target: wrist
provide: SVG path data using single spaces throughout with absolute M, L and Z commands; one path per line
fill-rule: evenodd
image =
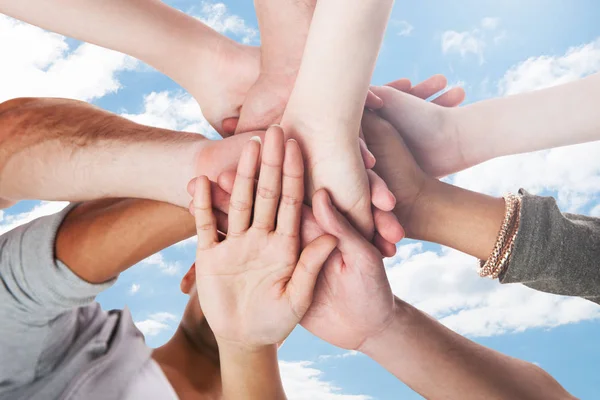
M 404 228 L 406 237 L 410 239 L 421 240 L 426 240 L 430 237 L 431 225 L 435 226 L 439 221 L 432 220 L 432 209 L 439 207 L 439 202 L 443 194 L 443 190 L 440 186 L 441 182 L 434 178 L 427 176 L 418 187 L 417 191 L 412 200 L 408 202 L 398 202 L 395 212 L 398 219 Z M 397 199 L 402 199 L 402 194 L 396 196 Z
M 407 237 L 414 239 L 432 242 L 447 246 L 481 259 L 487 259 L 494 245 L 505 214 L 505 204 L 503 199 L 474 192 L 433 179 L 430 179 L 415 204 L 406 227 Z
M 258 345 L 254 344 L 248 344 L 240 342 L 234 342 L 217 338 L 217 342 L 219 350 L 220 356 L 233 360 L 238 361 L 256 359 L 267 359 L 273 356 L 277 357 L 277 344 Z
M 394 308 L 393 315 L 389 324 L 381 331 L 376 335 L 370 337 L 364 341 L 358 350 L 377 362 L 384 354 L 388 354 L 393 343 L 397 342 L 398 338 L 402 335 L 406 328 L 409 324 L 411 319 L 414 318 L 416 310 L 400 299 L 394 296 Z
M 473 112 L 472 105 L 468 105 L 463 107 L 449 108 L 444 110 L 444 125 L 447 133 L 454 135 L 458 148 L 458 152 L 462 157 L 461 163 L 456 167 L 454 172 L 458 172 L 496 157 L 494 153 L 494 147 L 486 139 L 485 130 L 484 125 L 478 128 L 478 116 Z

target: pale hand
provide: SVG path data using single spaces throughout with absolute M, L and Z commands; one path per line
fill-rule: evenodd
M 417 162 L 425 172 L 435 177 L 441 177 L 461 170 L 469 166 L 464 159 L 460 146 L 459 133 L 450 108 L 459 105 L 465 99 L 465 93 L 463 89 L 458 87 L 452 89 L 430 102 L 424 100 L 443 90 L 447 84 L 446 78 L 442 75 L 436 75 L 411 88 L 410 80 L 402 79 L 381 87 L 372 87 L 372 91 L 382 98 L 384 105 L 378 112 L 383 118 L 389 121 L 401 135 Z M 386 177 L 382 176 L 387 183 L 392 184 Z M 379 165 L 378 172 L 385 169 Z M 369 148 L 373 145 L 367 141 Z M 382 162 L 377 155 L 378 163 Z
M 229 49 L 216 49 L 214 54 L 211 58 L 209 66 L 203 65 L 193 68 L 193 64 L 186 68 L 189 72 L 185 82 L 185 89 L 189 91 L 199 104 L 205 118 L 221 136 L 230 136 L 235 132 L 242 107 L 251 88 L 256 82 L 260 73 L 260 48 L 236 44 L 233 50 Z

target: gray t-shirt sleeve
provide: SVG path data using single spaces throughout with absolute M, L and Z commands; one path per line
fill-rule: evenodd
M 532 196 L 522 189 L 519 194 L 523 195 L 519 231 L 512 251 L 507 270 L 500 277 L 501 283 L 522 283 L 534 289 L 555 294 L 582 297 L 600 304 L 600 219 L 581 215 L 561 213 L 553 197 Z
M 56 353 L 66 351 L 68 347 L 60 345 L 61 341 L 70 340 L 76 335 L 74 322 L 66 325 L 62 321 L 73 321 L 75 318 L 62 318 L 69 313 L 76 313 L 77 308 L 91 303 L 97 294 L 111 286 L 114 281 L 98 285 L 88 283 L 79 278 L 66 266 L 55 259 L 55 240 L 57 232 L 64 218 L 75 205 L 71 205 L 60 213 L 37 219 L 0 236 L 0 354 L 2 355 L 0 365 L 0 392 L 32 381 L 63 356 Z

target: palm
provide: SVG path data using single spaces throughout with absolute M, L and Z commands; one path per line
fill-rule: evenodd
M 275 343 L 289 334 L 298 319 L 286 293 L 285 288 L 293 273 L 298 255 L 299 246 L 296 239 L 262 231 L 250 229 L 243 236 L 230 238 L 214 247 L 198 253 L 196 267 L 197 284 L 200 302 L 215 334 L 218 338 L 229 341 L 243 340 L 245 344 Z M 244 296 L 236 302 L 226 301 L 240 295 Z M 219 265 L 212 264 L 210 260 L 220 260 Z

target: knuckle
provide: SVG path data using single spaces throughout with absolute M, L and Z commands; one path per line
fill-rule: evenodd
M 249 211 L 253 205 L 249 202 L 238 200 L 232 200 L 230 203 L 230 207 L 234 210 L 240 212 L 242 212 Z
M 271 231 L 273 228 L 273 223 L 264 221 L 263 220 L 255 219 L 252 226 L 254 229 L 264 231 Z
M 272 200 L 278 198 L 280 194 L 278 190 L 273 190 L 269 188 L 263 186 L 259 186 L 257 191 L 257 195 L 262 198 L 268 200 Z
M 288 232 L 279 230 L 275 232 L 277 233 L 276 234 L 284 238 L 289 239 L 297 239 L 299 236 L 298 232 Z
M 298 198 L 298 197 L 291 195 L 285 194 L 281 196 L 281 202 L 286 205 L 291 206 L 296 206 L 301 203 L 301 199 Z
M 213 221 L 205 223 L 197 224 L 197 230 L 202 231 L 206 231 L 210 230 L 214 228 L 214 224 Z

